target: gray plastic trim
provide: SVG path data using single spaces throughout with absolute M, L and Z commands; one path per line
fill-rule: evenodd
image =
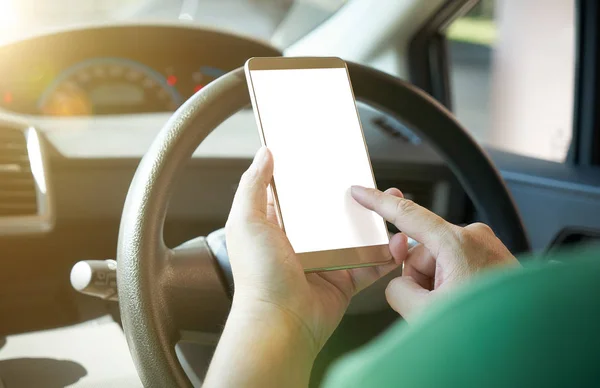
M 0 235 L 30 234 L 43 233 L 49 232 L 54 227 L 54 216 L 52 192 L 52 188 L 48 176 L 48 164 L 42 138 L 36 129 L 23 122 L 8 120 L 4 118 L 0 118 L 0 131 L 4 128 L 17 129 L 21 129 L 25 137 L 29 161 L 35 184 L 37 201 L 37 214 L 33 215 L 20 216 L 0 217 Z

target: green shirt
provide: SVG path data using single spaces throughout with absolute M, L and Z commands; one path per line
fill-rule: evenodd
M 483 276 L 455 294 L 452 299 L 437 303 L 410 325 L 400 321 L 372 342 L 335 363 L 325 379 L 324 388 L 381 387 L 560 387 L 600 386 L 600 253 L 587 253 L 578 259 L 570 259 L 567 264 L 545 264 Z

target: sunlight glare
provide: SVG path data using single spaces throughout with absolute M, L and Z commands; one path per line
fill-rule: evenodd
M 47 188 L 45 179 L 44 168 L 41 151 L 39 139 L 36 130 L 31 127 L 27 132 L 27 145 L 28 155 L 30 159 L 30 165 L 33 176 L 36 183 L 40 191 L 45 195 Z
M 15 5 L 16 0 L 0 0 L 0 29 L 7 29 L 12 28 L 16 26 L 18 22 L 18 16 L 17 11 Z

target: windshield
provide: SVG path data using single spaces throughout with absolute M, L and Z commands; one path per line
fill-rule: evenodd
M 86 0 L 82 1 L 64 0 L 0 0 L 0 44 L 27 36 L 65 27 L 97 23 L 118 22 L 155 22 L 189 24 L 219 29 L 266 41 L 280 48 L 284 48 L 309 32 L 338 10 L 347 0 Z

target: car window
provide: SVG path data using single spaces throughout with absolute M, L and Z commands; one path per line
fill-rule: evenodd
M 564 161 L 571 140 L 574 92 L 575 58 L 575 0 L 482 0 L 464 16 L 457 19 L 447 28 L 447 34 L 450 59 L 450 77 L 453 109 L 457 117 L 474 136 L 484 144 L 499 149 L 546 160 Z

